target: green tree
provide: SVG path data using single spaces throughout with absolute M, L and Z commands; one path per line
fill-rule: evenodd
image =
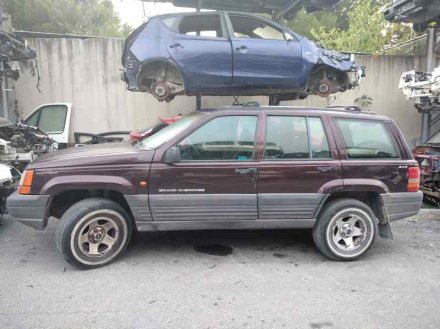
M 311 32 L 313 30 L 319 29 L 321 28 L 327 31 L 335 27 L 339 28 L 343 28 L 346 21 L 342 19 L 338 18 L 337 12 L 333 11 L 323 11 L 311 14 L 309 14 L 303 9 L 298 11 L 294 19 L 291 21 L 286 22 L 287 26 L 291 28 L 294 31 L 310 39 L 315 39 Z
M 387 46 L 397 44 L 408 40 L 414 36 L 411 26 L 407 24 L 391 24 L 385 20 L 382 11 L 383 7 L 389 1 L 383 0 L 343 0 L 333 9 L 312 14 L 308 14 L 304 11 L 300 11 L 292 22 L 287 23 L 293 30 L 323 44 L 326 47 L 343 51 L 349 51 L 371 53 L 376 53 L 382 50 Z
M 130 33 L 132 29 L 129 25 L 122 25 L 118 16 L 115 12 L 111 0 L 3 0 L 3 5 L 6 11 L 11 15 L 13 27 L 18 30 L 72 34 L 104 36 L 123 37 Z

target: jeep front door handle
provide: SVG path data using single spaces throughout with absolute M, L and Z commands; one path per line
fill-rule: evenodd
M 238 174 L 253 174 L 257 173 L 257 168 L 237 168 L 239 169 L 235 169 L 235 173 Z

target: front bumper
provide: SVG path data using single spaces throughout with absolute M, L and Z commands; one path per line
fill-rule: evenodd
M 6 205 L 9 215 L 20 222 L 24 224 L 32 227 L 39 230 L 43 230 L 46 227 L 48 218 L 47 213 L 47 208 L 51 195 L 21 195 L 16 191 L 11 195 L 7 198 Z
M 389 220 L 389 221 L 393 221 L 413 216 L 419 212 L 422 205 L 423 197 L 423 193 L 420 191 L 416 192 L 390 193 L 385 194 L 381 194 L 384 209 Z

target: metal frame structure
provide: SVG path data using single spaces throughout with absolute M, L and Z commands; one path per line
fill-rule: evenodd
M 272 0 L 268 1 L 264 0 L 139 0 L 144 2 L 165 3 L 172 3 L 174 6 L 181 7 L 197 8 L 215 10 L 234 11 L 240 11 L 256 13 L 270 14 L 275 21 L 282 18 L 291 19 L 298 10 L 304 7 L 309 12 L 318 11 L 332 6 L 340 2 L 340 0 Z
M 437 54 L 440 54 L 440 28 L 429 28 L 427 32 L 428 39 L 427 52 L 427 63 L 426 72 L 432 72 L 437 65 Z M 429 113 L 424 113 L 422 117 L 422 142 L 426 141 L 429 138 L 440 130 L 439 126 L 436 131 L 432 132 L 433 128 L 440 122 L 440 111 L 433 111 Z

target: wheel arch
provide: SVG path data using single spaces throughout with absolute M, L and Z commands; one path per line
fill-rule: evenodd
M 318 218 L 323 208 L 329 203 L 334 200 L 339 199 L 352 199 L 357 200 L 366 204 L 371 209 L 373 213 L 379 220 L 381 222 L 385 219 L 385 215 L 383 209 L 382 200 L 379 191 L 376 189 L 370 189 L 368 190 L 359 191 L 347 190 L 341 190 L 333 192 L 328 194 L 324 197 L 315 214 L 315 218 Z
M 149 70 L 157 70 L 164 66 L 172 69 L 179 74 L 183 82 L 185 87 L 186 83 L 186 78 L 181 68 L 171 59 L 162 57 L 151 59 L 142 63 L 140 68 L 138 71 L 136 79 L 139 86 L 142 84 L 143 79 Z
M 313 74 L 317 74 L 321 71 L 326 69 L 331 70 L 335 72 L 338 78 L 342 79 L 342 83 L 347 83 L 348 79 L 348 73 L 335 67 L 323 62 L 319 62 L 315 64 L 314 64 L 304 77 L 306 82 L 307 88 L 311 88 L 311 84 L 315 83 L 318 79 L 315 78 L 317 77 L 313 77 Z
M 74 204 L 80 201 L 90 198 L 99 197 L 107 199 L 112 201 L 120 205 L 127 213 L 130 217 L 134 224 L 133 214 L 129 205 L 123 193 L 117 190 L 111 189 L 68 189 L 59 192 L 52 197 L 48 205 L 47 212 L 47 218 L 51 216 L 58 218 L 61 218 L 64 213 Z

